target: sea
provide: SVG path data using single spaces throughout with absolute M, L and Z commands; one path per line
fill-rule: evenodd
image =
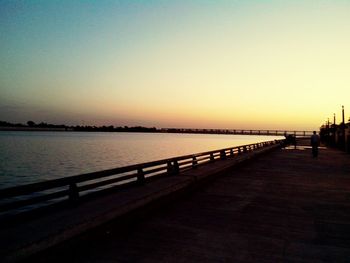
M 279 136 L 226 135 L 222 134 L 188 134 L 166 133 L 139 133 L 95 132 L 29 131 L 0 131 L 0 188 L 4 188 L 80 174 L 162 159 L 230 147 L 283 138 Z

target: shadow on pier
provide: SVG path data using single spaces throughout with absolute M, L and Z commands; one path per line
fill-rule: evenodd
M 122 220 L 115 221 L 31 258 L 30 262 L 346 262 L 350 257 L 350 156 L 342 152 L 322 147 L 318 159 L 312 158 L 310 149 L 299 144 L 296 149 L 292 147 L 276 150 L 238 167 L 233 168 L 177 200 Z

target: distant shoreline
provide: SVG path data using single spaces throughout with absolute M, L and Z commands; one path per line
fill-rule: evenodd
M 78 125 L 74 126 L 70 126 L 63 124 L 59 125 L 42 122 L 37 124 L 32 121 L 28 121 L 26 125 L 20 123 L 16 123 L 16 124 L 4 121 L 0 121 L 0 131 L 66 131 L 77 132 L 81 131 L 86 132 L 147 132 L 164 132 L 163 129 L 158 129 L 154 127 L 148 128 L 149 127 L 136 126 L 132 127 L 124 126 L 114 127 L 113 125 L 105 126 L 82 126 Z
M 164 131 L 159 130 L 153 131 L 149 131 L 129 130 L 100 130 L 96 129 L 88 130 L 77 130 L 73 128 L 68 127 L 66 128 L 55 128 L 35 127 L 0 127 L 0 131 L 34 131 L 32 132 L 39 131 L 51 131 L 70 132 L 133 132 L 152 133 L 167 133 Z
M 43 128 L 37 127 L 39 128 L 35 127 L 0 127 L 0 131 L 74 131 L 73 129 L 69 128 L 47 128 L 41 127 Z

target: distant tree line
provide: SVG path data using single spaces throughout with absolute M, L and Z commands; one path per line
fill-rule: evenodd
M 0 121 L 0 127 L 26 127 L 26 125 L 19 123 L 17 123 L 15 124 L 4 121 Z
M 99 126 L 101 127 L 93 126 L 75 126 L 69 127 L 76 131 L 96 131 L 115 132 L 158 132 L 157 128 L 153 127 L 151 128 L 139 126 L 131 127 L 126 126 L 122 127 L 115 127 L 113 125 L 109 126 Z
M 33 121 L 27 121 L 26 125 L 21 123 L 17 123 L 15 124 L 4 121 L 0 121 L 0 127 L 19 127 L 23 128 L 27 127 L 35 129 L 36 128 L 63 129 L 73 131 L 85 131 L 92 132 L 96 131 L 111 132 L 159 132 L 158 128 L 153 127 L 151 128 L 139 126 L 131 127 L 126 126 L 114 127 L 113 125 L 107 126 L 91 126 L 87 125 L 81 126 L 80 125 L 74 126 L 70 126 L 62 124 L 59 125 L 42 122 L 38 123 L 38 124 Z
M 42 122 L 38 124 L 36 124 L 36 123 L 32 121 L 28 121 L 27 124 L 28 127 L 46 128 L 67 128 L 69 127 L 63 124 L 59 125 L 44 123 L 46 122 Z

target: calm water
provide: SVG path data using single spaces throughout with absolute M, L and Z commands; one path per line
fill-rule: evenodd
M 159 134 L 137 133 L 113 133 L 61 132 L 14 132 L 0 131 L 0 188 L 51 179 L 128 165 L 188 154 L 270 140 L 280 137 L 266 136 L 228 135 L 184 134 Z

